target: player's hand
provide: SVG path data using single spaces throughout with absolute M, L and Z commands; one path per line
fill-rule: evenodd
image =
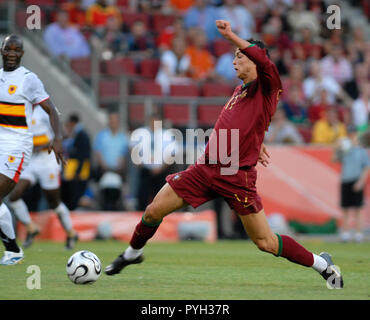
M 62 139 L 55 138 L 51 144 L 49 146 L 48 152 L 50 155 L 51 151 L 54 151 L 57 163 L 60 164 L 62 163 L 64 167 L 65 163 L 66 164 L 65 160 L 63 156 Z
M 265 168 L 269 164 L 269 160 L 268 160 L 270 157 L 269 152 L 268 154 L 267 149 L 265 145 L 266 144 L 262 144 L 260 151 L 260 152 L 258 160 L 259 164 L 260 162 Z
M 229 22 L 225 20 L 216 20 L 216 26 L 221 35 L 227 39 L 230 39 L 230 37 L 233 33 L 231 26 Z
M 361 179 L 357 181 L 353 186 L 353 191 L 356 192 L 360 192 L 364 187 L 364 185 Z

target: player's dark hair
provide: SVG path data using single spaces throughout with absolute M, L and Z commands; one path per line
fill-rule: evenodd
M 70 115 L 68 119 L 69 122 L 78 123 L 80 120 L 79 115 L 75 113 L 74 113 Z
M 249 43 L 257 45 L 258 47 L 262 49 L 266 49 L 266 53 L 269 58 L 270 58 L 269 52 L 264 42 L 260 40 L 256 40 L 252 38 L 246 40 L 249 42 Z

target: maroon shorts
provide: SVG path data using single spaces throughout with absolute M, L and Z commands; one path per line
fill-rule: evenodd
M 230 207 L 241 215 L 245 215 L 259 212 L 263 208 L 260 196 L 257 194 L 256 185 L 257 172 L 255 168 L 251 167 L 247 169 L 239 169 L 235 175 L 221 175 L 219 165 L 203 164 L 196 164 L 190 166 L 184 171 L 166 176 L 166 180 L 176 193 L 179 196 L 194 208 L 208 201 L 219 197 L 223 197 Z

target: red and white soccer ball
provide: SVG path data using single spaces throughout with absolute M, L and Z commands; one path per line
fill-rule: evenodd
M 93 253 L 84 249 L 83 251 L 79 251 L 73 254 L 69 259 L 67 263 L 66 269 L 68 277 L 73 283 L 78 284 L 82 284 L 93 283 L 98 279 L 101 274 L 102 266 L 99 258 Z

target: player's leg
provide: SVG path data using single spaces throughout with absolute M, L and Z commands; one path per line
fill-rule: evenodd
M 0 234 L 1 238 L 6 250 L 0 262 L 0 264 L 15 264 L 23 259 L 23 252 L 21 248 L 17 245 L 16 240 L 11 214 L 8 208 L 2 200 L 2 199 L 8 195 L 15 186 L 16 182 L 8 177 L 0 173 Z
M 71 222 L 70 212 L 66 205 L 61 201 L 60 188 L 55 189 L 42 189 L 45 195 L 50 209 L 54 210 L 57 214 L 59 220 L 61 224 L 67 235 L 66 242 L 66 249 L 73 249 L 78 239 L 77 232 L 73 229 L 72 220 Z
M 26 204 L 22 198 L 26 190 L 30 187 L 32 183 L 30 180 L 21 178 L 12 191 L 9 196 L 9 205 L 13 212 L 15 216 L 19 221 L 25 225 L 27 232 L 26 238 L 22 245 L 26 248 L 31 245 L 34 237 L 40 232 L 39 228 L 32 220 L 30 216 L 29 211 Z
M 323 254 L 317 255 L 309 251 L 289 236 L 285 235 L 274 234 L 269 225 L 263 209 L 257 213 L 252 213 L 243 215 L 239 215 L 245 229 L 251 239 L 257 246 L 261 250 L 273 254 L 278 257 L 280 256 L 285 258 L 292 262 L 308 267 L 311 267 L 321 274 L 327 280 L 334 272 L 336 279 L 331 279 L 336 283 L 332 283 L 333 286 L 339 287 L 343 287 L 343 281 L 339 272 L 333 265 L 331 258 L 327 253 Z
M 357 242 L 361 242 L 364 240 L 363 227 L 364 223 L 363 220 L 363 216 L 361 212 L 361 208 L 356 207 L 353 211 L 354 216 L 356 225 L 356 232 L 354 236 L 354 240 Z
M 343 242 L 346 242 L 351 240 L 350 223 L 350 209 L 346 208 L 342 208 L 342 224 L 341 228 L 340 237 Z
M 172 212 L 185 206 L 187 203 L 180 197 L 176 193 L 170 185 L 167 182 L 158 193 L 153 200 L 152 203 L 147 206 L 141 220 L 137 225 L 130 241 L 130 246 L 111 264 L 105 268 L 106 274 L 111 275 L 118 273 L 126 266 L 133 263 L 140 263 L 142 260 L 142 254 L 143 248 L 148 240 L 153 237 L 164 217 Z

